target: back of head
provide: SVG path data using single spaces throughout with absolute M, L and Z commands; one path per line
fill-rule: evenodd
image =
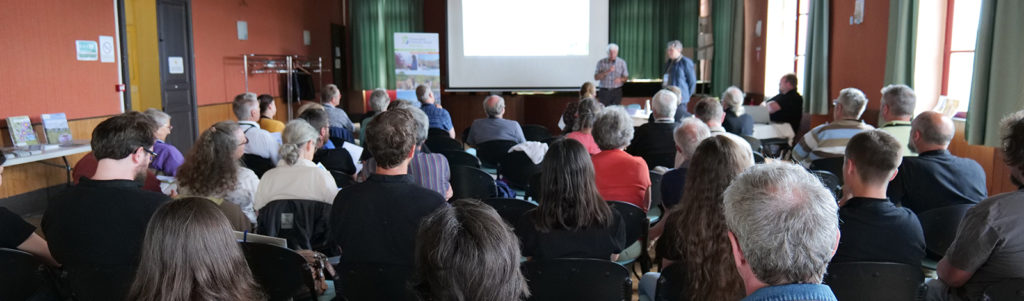
M 153 108 L 149 108 L 143 112 L 145 115 L 153 120 L 158 128 L 168 124 L 170 121 L 171 116 L 162 111 Z
M 324 105 L 317 103 L 309 102 L 300 106 L 295 112 L 295 114 L 300 115 L 304 113 L 305 111 L 315 109 L 321 110 L 325 110 L 325 106 Z
M 720 122 L 724 115 L 724 111 L 720 102 L 716 99 L 712 97 L 704 97 L 698 101 L 694 108 L 694 116 L 706 123 L 715 123 Z
M 621 148 L 628 146 L 633 137 L 634 131 L 632 119 L 622 106 L 611 106 L 605 108 L 595 121 L 592 132 L 595 142 L 601 150 L 609 150 Z
M 891 114 L 895 116 L 905 117 L 907 118 L 912 117 L 916 104 L 916 95 L 913 89 L 903 84 L 896 84 L 894 85 L 889 85 L 881 89 L 882 97 L 882 104 L 889 108 Z
M 518 239 L 493 208 L 477 200 L 471 199 L 461 199 L 451 202 L 451 206 L 443 206 L 422 220 L 416 239 L 416 267 L 414 277 L 414 288 L 423 300 L 519 300 L 529 295 L 528 288 L 519 267 L 520 252 Z
M 399 101 L 395 101 L 390 103 L 389 104 L 386 109 L 387 110 L 402 109 L 408 109 L 415 108 L 415 106 L 411 104 L 411 102 L 399 99 Z
M 164 203 L 153 215 L 149 222 L 141 249 L 140 262 L 127 300 L 257 300 L 263 298 L 235 238 L 228 220 L 212 201 L 204 198 L 189 197 Z
M 1024 171 L 1024 110 L 1010 114 L 1001 121 L 1001 131 L 1002 149 L 1004 156 L 1004 162 L 1013 170 Z M 1019 182 L 1024 182 L 1024 179 L 1015 179 L 1020 187 Z
M 731 86 L 724 91 L 721 99 L 723 107 L 727 108 L 731 108 L 735 116 L 739 116 L 743 114 L 744 110 L 742 105 L 744 98 L 744 93 L 738 88 L 734 86 Z
M 593 128 L 597 118 L 601 113 L 603 107 L 595 98 L 585 98 L 580 101 L 576 109 L 576 119 L 572 128 L 575 132 L 586 128 Z
M 682 93 L 682 91 L 678 88 L 680 87 L 672 86 L 671 85 L 664 88 L 664 89 L 668 90 L 674 93 L 677 99 L 677 103 L 681 103 L 682 101 L 681 97 Z M 685 101 L 689 102 L 689 98 Z
M 899 166 L 902 160 L 902 146 L 899 141 L 888 133 L 882 130 L 875 129 L 858 133 L 849 140 L 845 150 L 846 159 L 852 161 L 861 181 L 866 184 L 873 185 L 885 185 Z
M 185 162 L 180 166 L 177 177 L 179 186 L 187 187 L 190 194 L 201 196 L 221 196 L 234 189 L 236 185 L 239 166 L 233 155 L 242 141 L 237 141 L 236 132 L 240 129 L 236 122 L 229 121 L 220 121 L 202 133 L 188 153 Z
M 102 122 L 94 128 L 92 133 L 91 146 L 93 153 L 97 160 L 110 159 L 120 160 L 126 158 L 140 147 L 151 149 L 156 140 L 154 133 L 158 127 L 152 119 L 139 112 L 130 112 L 114 116 Z
M 307 122 L 301 119 L 296 119 L 289 122 L 282 133 L 282 144 L 279 151 L 280 158 L 288 165 L 294 165 L 301 157 L 305 152 L 304 147 L 306 143 L 312 141 L 317 144 L 320 132 L 315 129 Z
M 673 136 L 675 144 L 684 158 L 692 158 L 699 144 L 705 139 L 709 138 L 711 135 L 709 128 L 704 122 L 694 117 L 687 117 L 682 120 L 680 125 L 674 130 L 674 134 Z
M 391 101 L 387 91 L 381 88 L 376 88 L 378 89 L 374 89 L 370 96 L 369 101 L 371 107 L 374 111 L 379 112 L 386 110 L 386 108 Z
M 259 107 L 259 102 L 256 94 L 247 92 L 247 93 L 240 94 L 235 97 L 232 103 L 232 110 L 236 117 L 240 121 L 253 121 L 250 114 L 251 111 Z
M 390 109 L 374 117 L 366 131 L 366 143 L 378 166 L 387 169 L 399 166 L 407 157 L 409 153 L 415 145 L 417 138 L 417 127 L 415 117 L 408 109 Z
M 319 132 L 320 129 L 327 128 L 329 127 L 329 117 L 324 109 L 320 108 L 312 108 L 302 111 L 296 118 L 304 120 L 312 127 Z
M 798 165 L 783 163 L 756 164 L 737 177 L 724 193 L 724 215 L 728 228 L 735 236 L 740 249 L 757 279 L 768 285 L 779 285 L 795 283 L 819 283 L 832 256 L 839 232 L 838 225 L 838 206 L 832 194 L 821 184 L 817 178 Z
M 270 105 L 274 103 L 274 97 L 268 94 L 262 94 L 257 97 L 261 114 L 265 113 L 269 107 Z
M 485 112 L 488 117 L 495 117 L 503 114 L 505 109 L 505 103 L 504 99 L 500 96 L 496 95 L 490 95 L 484 99 L 483 103 L 483 107 Z
M 417 99 L 422 103 L 428 100 L 431 95 L 432 97 L 432 91 L 431 87 L 428 86 L 423 84 L 421 84 L 417 86 L 415 91 Z
M 544 157 L 541 168 L 541 180 L 539 208 L 534 215 L 534 222 L 538 229 L 545 231 L 556 229 L 564 229 L 575 230 L 597 225 L 606 225 L 610 222 L 611 214 L 610 208 L 606 204 L 596 188 L 594 168 L 589 155 L 581 143 L 573 139 L 560 139 L 553 142 Z
M 322 89 L 321 96 L 321 103 L 330 104 L 334 98 L 340 96 L 340 91 L 336 85 L 332 84 L 328 84 Z
M 656 118 L 672 118 L 674 115 L 678 105 L 678 95 L 666 89 L 661 89 L 652 97 L 652 107 Z
M 839 97 L 835 99 L 835 103 L 842 106 L 842 111 L 838 112 L 842 117 L 850 119 L 860 119 L 861 114 L 864 112 L 868 100 L 863 92 L 856 88 L 845 88 L 840 91 Z M 841 108 L 836 107 L 837 110 Z
M 920 137 L 924 142 L 936 145 L 948 146 L 955 134 L 955 126 L 953 122 L 950 118 L 945 116 L 940 113 L 932 111 L 925 111 L 914 118 L 912 122 L 912 132 L 920 132 Z
M 592 83 L 594 82 L 587 81 L 582 85 L 580 89 L 579 94 L 580 99 L 588 98 L 592 98 L 596 97 L 596 86 Z
M 416 146 L 424 143 L 428 136 L 429 132 L 429 118 L 426 114 L 422 109 L 410 106 L 410 108 L 406 108 L 412 115 L 416 123 Z

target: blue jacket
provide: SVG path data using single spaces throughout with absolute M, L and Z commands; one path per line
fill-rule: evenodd
M 681 103 L 685 104 L 689 102 L 691 96 L 694 92 L 696 87 L 696 77 L 694 64 L 692 60 L 684 56 L 680 56 L 680 59 L 667 62 L 665 67 L 667 79 L 665 86 L 677 86 L 681 91 Z

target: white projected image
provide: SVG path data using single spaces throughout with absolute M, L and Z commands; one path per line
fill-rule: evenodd
M 484 0 L 462 0 L 464 56 L 587 56 L 590 36 L 590 0 L 526 0 L 506 1 Z

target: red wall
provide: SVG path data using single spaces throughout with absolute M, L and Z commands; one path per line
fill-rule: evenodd
M 268 54 L 295 54 L 312 57 L 321 56 L 324 63 L 323 84 L 331 83 L 333 79 L 332 70 L 330 23 L 342 24 L 342 0 L 248 0 L 243 2 L 235 1 L 193 1 L 193 25 L 197 96 L 197 104 L 202 105 L 229 102 L 236 95 L 245 91 L 241 55 L 245 53 Z M 267 74 L 250 75 L 250 91 L 280 96 L 284 94 L 280 89 L 281 77 Z M 236 21 L 247 21 L 249 35 L 248 40 L 242 41 L 237 39 Z M 303 45 L 302 30 L 309 30 L 311 34 L 311 46 Z
M 863 91 L 869 100 L 866 110 L 862 118 L 869 123 L 877 125 L 881 95 L 880 91 L 884 82 L 887 36 L 889 12 L 889 1 L 885 0 L 865 1 L 864 7 L 865 13 L 863 23 L 853 25 L 849 24 L 849 17 L 853 15 L 855 0 L 833 0 L 830 7 L 831 13 L 829 56 L 830 70 L 829 89 L 830 101 L 838 96 L 840 89 L 854 87 Z
M 0 96 L 0 118 L 21 115 L 28 115 L 38 122 L 39 115 L 44 113 L 65 112 L 70 120 L 119 113 L 121 109 L 120 99 L 114 87 L 118 82 L 118 68 L 116 63 L 102 63 L 98 61 L 80 61 L 76 60 L 75 40 L 88 40 L 97 41 L 99 35 L 116 36 L 113 1 L 107 0 L 86 0 L 70 1 L 49 0 L 3 1 L 0 5 L 0 36 L 4 40 L 0 52 L 0 87 L 4 88 Z

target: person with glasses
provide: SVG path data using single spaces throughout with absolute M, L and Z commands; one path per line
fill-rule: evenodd
M 274 200 L 289 199 L 299 199 L 319 201 L 332 204 L 338 191 L 336 183 L 332 176 L 323 166 L 312 161 L 320 141 L 320 133 L 306 121 L 301 119 L 296 119 L 287 124 L 282 136 L 283 143 L 280 149 L 281 158 L 276 167 L 266 172 L 261 179 L 254 198 L 254 207 L 257 211 Z
M 260 181 L 252 170 L 239 166 L 244 152 L 244 146 L 248 141 L 238 124 L 232 121 L 223 121 L 217 123 L 202 133 L 189 153 L 186 162 L 182 165 L 178 178 L 179 184 L 178 195 L 182 197 L 204 197 L 214 202 L 225 215 L 235 230 L 242 231 L 251 229 L 251 225 L 257 223 L 257 218 L 253 203 L 256 190 Z
M 868 100 L 861 90 L 852 87 L 841 90 L 838 97 L 833 102 L 833 122 L 824 124 L 816 127 L 804 135 L 802 139 L 794 146 L 792 154 L 793 160 L 806 167 L 810 165 L 812 161 L 825 158 L 843 157 L 847 143 L 853 136 L 863 131 L 875 129 L 859 119 L 865 110 Z
M 135 180 L 146 173 L 152 158 L 157 126 L 153 120 L 138 112 L 130 112 L 104 120 L 93 130 L 91 144 L 96 163 L 95 173 L 89 178 L 82 177 L 77 185 L 69 187 L 64 192 L 49 200 L 41 225 L 53 257 L 62 264 L 67 273 L 71 293 L 83 300 L 123 300 L 134 275 L 147 224 L 158 207 L 169 199 L 167 195 L 142 190 Z
M 171 116 L 157 109 L 150 108 L 143 112 L 147 116 L 154 120 L 157 125 L 157 129 L 154 134 L 156 138 L 153 148 L 153 156 L 152 161 L 149 167 L 154 171 L 161 184 L 161 190 L 166 194 L 170 194 L 170 191 L 174 189 L 178 169 L 184 162 L 183 154 L 174 146 L 165 142 L 173 127 L 170 122 Z

